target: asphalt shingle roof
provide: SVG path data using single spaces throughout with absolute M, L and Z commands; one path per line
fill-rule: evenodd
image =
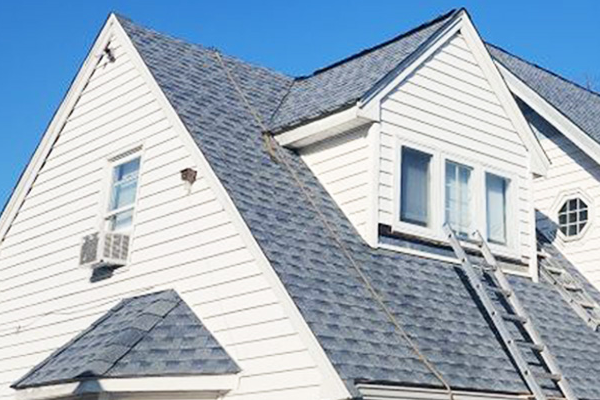
M 541 67 L 517 57 L 494 45 L 488 44 L 488 49 L 494 59 L 500 63 L 519 78 L 532 89 L 596 141 L 600 143 L 600 94 L 591 91 L 565 79 Z
M 226 189 L 251 231 L 336 369 L 354 393 L 356 380 L 439 387 L 440 383 L 416 356 L 407 343 L 396 335 L 393 326 L 365 288 L 354 269 L 343 256 L 338 244 L 327 232 L 314 209 L 303 195 L 283 163 L 272 161 L 261 140 L 261 130 L 237 93 L 215 56 L 214 50 L 173 39 L 122 19 L 121 23 L 167 97 Z M 296 153 L 280 148 L 280 157 L 284 157 L 307 189 L 317 206 L 333 226 L 344 245 L 382 296 L 386 304 L 427 357 L 441 372 L 455 389 L 524 393 L 527 389 L 487 320 L 456 265 L 371 247 L 364 242 L 316 178 Z M 517 291 L 531 312 L 577 394 L 581 399 L 600 399 L 600 348 L 597 344 L 598 334 L 590 330 L 550 286 L 519 277 L 510 277 Z M 225 62 L 255 107 L 268 119 L 286 95 L 292 82 L 291 78 L 264 68 L 249 65 L 224 55 Z
M 237 373 L 240 369 L 175 291 L 167 290 L 123 300 L 71 341 L 63 346 L 34 368 L 11 386 L 17 389 L 97 378 L 113 378 L 155 376 L 225 374 Z
M 268 129 L 274 132 L 312 120 L 355 103 L 370 89 L 383 78 L 397 67 L 429 39 L 455 15 L 456 11 L 453 10 L 431 21 L 375 47 L 364 51 L 328 67 L 317 71 L 310 76 L 295 79 L 277 111 L 273 116 Z

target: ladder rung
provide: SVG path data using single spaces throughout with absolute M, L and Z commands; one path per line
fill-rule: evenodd
M 491 291 L 498 294 L 506 297 L 510 297 L 512 295 L 512 291 L 498 287 L 494 287 L 490 288 L 490 292 Z
M 528 319 L 525 317 L 513 314 L 504 314 L 503 313 L 502 318 L 506 320 L 515 322 L 519 322 L 523 324 L 527 323 Z
M 546 345 L 541 344 L 538 344 L 530 342 L 520 341 L 516 341 L 515 343 L 522 347 L 526 347 L 531 349 L 535 351 L 541 352 L 544 350 L 545 346 Z
M 593 309 L 597 306 L 595 304 L 586 302 L 584 301 L 580 301 L 582 302 L 578 302 L 579 305 L 584 308 L 589 309 Z
M 572 284 L 564 284 L 563 287 L 566 290 L 574 292 L 578 292 L 583 291 L 583 290 L 584 289 L 579 286 Z
M 551 380 L 557 382 L 563 379 L 561 374 L 556 374 L 545 372 L 533 372 L 534 375 L 538 378 Z
M 558 275 L 562 275 L 564 271 L 565 270 L 549 266 L 544 266 L 545 270 L 553 274 Z

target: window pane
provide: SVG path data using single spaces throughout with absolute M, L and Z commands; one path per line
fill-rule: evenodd
M 137 184 L 137 180 L 130 181 L 120 184 L 116 184 L 113 189 L 113 198 L 111 206 L 111 210 L 115 210 L 125 206 L 133 204 L 135 200 Z
M 133 160 L 115 167 L 115 175 L 114 180 L 116 182 L 129 179 L 133 179 L 137 178 L 138 173 L 139 169 L 140 160 L 141 159 L 137 158 Z
M 133 217 L 133 210 L 127 210 L 114 215 L 110 219 L 110 230 L 114 231 L 128 228 L 132 225 Z
M 470 186 L 471 168 L 454 162 L 446 161 L 446 198 L 445 200 L 446 220 L 459 236 L 469 236 L 471 228 Z
M 114 210 L 133 204 L 135 200 L 137 188 L 137 183 L 140 159 L 138 158 L 115 167 L 113 174 L 113 182 L 111 192 L 111 200 L 109 209 Z
M 487 215 L 487 232 L 488 240 L 492 242 L 506 244 L 506 194 L 508 183 L 506 179 L 492 174 L 486 173 L 486 193 Z
M 431 155 L 415 150 L 403 146 L 401 158 L 401 193 L 400 216 L 401 220 L 407 222 L 425 226 L 429 225 L 429 171 L 431 159 Z

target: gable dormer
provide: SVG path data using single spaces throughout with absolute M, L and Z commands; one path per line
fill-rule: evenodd
M 371 86 L 353 106 L 301 126 L 281 132 L 276 136 L 281 144 L 296 149 L 369 245 L 437 257 L 453 258 L 452 252 L 439 251 L 439 244 L 447 243 L 442 227 L 447 221 L 467 248 L 472 245 L 475 231 L 481 233 L 497 256 L 507 259 L 525 273 L 536 274 L 536 254 L 534 212 L 532 198 L 532 177 L 545 174 L 548 160 L 506 86 L 465 11 L 461 10 L 433 23 L 436 29 L 426 26 L 384 45 L 358 55 L 364 65 L 379 61 L 393 50 L 399 53 L 408 49 L 413 50 Z M 289 96 L 305 97 L 308 84 L 301 80 L 302 90 L 291 91 Z M 320 74 L 336 75 L 328 69 L 308 79 L 323 79 Z

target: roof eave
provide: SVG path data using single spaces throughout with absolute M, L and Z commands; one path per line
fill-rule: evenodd
M 212 396 L 216 398 L 238 387 L 239 374 L 224 374 L 220 375 L 206 375 L 150 377 L 124 378 L 103 378 L 25 388 L 17 390 L 14 396 L 14 400 L 44 400 L 76 397 L 93 394 L 104 394 L 135 393 L 141 395 L 169 395 L 186 393 L 195 395 Z

